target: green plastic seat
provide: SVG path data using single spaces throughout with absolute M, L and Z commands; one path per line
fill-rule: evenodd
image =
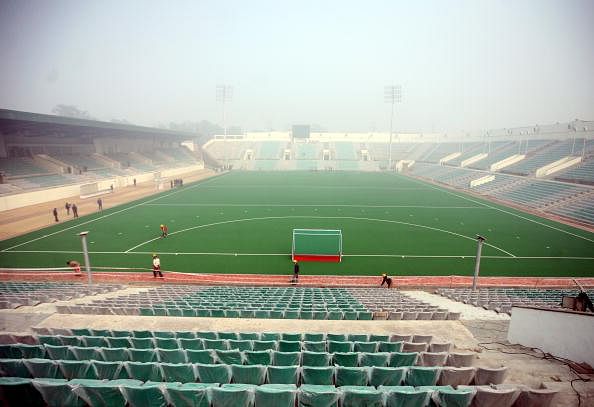
M 328 366 L 332 358 L 331 354 L 324 352 L 309 352 L 305 351 L 301 353 L 302 361 L 302 366 Z
M 281 334 L 279 333 L 264 332 L 260 334 L 260 340 L 268 342 L 269 341 L 277 341 L 281 339 Z
M 345 353 L 337 352 L 333 354 L 333 364 L 338 366 L 353 367 L 357 367 L 359 364 L 359 354 L 354 352 L 347 352 Z
M 100 348 L 99 351 L 102 357 L 102 361 L 117 361 L 121 362 L 125 361 L 129 361 L 130 355 L 127 348 Z
M 143 308 L 139 308 L 139 315 L 142 316 L 155 316 L 155 313 L 153 309 L 151 308 L 141 307 Z
M 322 333 L 304 333 L 303 336 L 303 341 L 318 342 L 324 341 L 325 343 L 325 335 Z
M 93 361 L 92 363 L 97 379 L 102 380 L 107 380 L 128 379 L 129 377 L 128 373 L 124 367 L 122 362 L 112 361 L 109 362 L 105 361 Z
M 292 341 L 290 342 L 301 341 L 302 339 L 302 334 L 298 333 L 282 333 L 280 339 L 284 341 Z
M 19 344 L 18 348 L 19 348 L 23 358 L 27 359 L 32 358 L 46 358 L 46 351 L 44 346 L 42 345 Z M 7 357 L 10 358 L 12 357 Z
M 341 389 L 342 397 L 341 407 L 358 407 L 362 406 L 371 407 L 383 407 L 383 392 L 370 386 L 343 386 Z
M 242 364 L 242 355 L 240 351 L 234 350 L 226 350 L 228 351 L 220 350 L 216 350 L 215 353 L 219 363 L 228 364 L 228 365 L 235 364 Z
M 255 386 L 247 384 L 224 384 L 223 386 L 210 388 L 211 402 L 212 407 L 254 407 L 255 391 Z
M 251 340 L 229 340 L 229 348 L 233 350 L 234 349 L 236 349 L 240 351 L 249 351 L 253 350 L 253 345 Z
M 203 350 L 203 343 L 201 339 L 191 338 L 180 338 L 179 340 L 180 348 L 188 350 Z
M 175 334 L 176 338 L 181 339 L 189 340 L 188 339 L 196 340 L 196 337 L 194 332 L 190 331 L 176 331 Z
M 372 320 L 373 318 L 373 313 L 368 311 L 359 311 L 358 314 L 358 319 L 361 320 Z
M 134 384 L 141 385 L 142 381 L 127 379 L 123 379 L 119 380 L 107 381 L 95 380 L 76 380 L 76 386 L 72 386 L 72 391 L 82 399 L 84 400 L 87 405 L 95 407 L 124 407 L 126 403 L 126 400 L 120 391 L 119 386 L 123 384 Z
M 233 383 L 240 383 L 249 384 L 260 385 L 264 384 L 266 379 L 267 371 L 266 367 L 262 365 L 245 365 L 231 364 L 232 379 Z
M 120 386 L 120 389 L 129 407 L 167 407 L 167 402 L 160 383 L 146 383 L 142 385 L 129 384 Z
M 380 352 L 401 352 L 403 343 L 401 342 L 380 341 L 379 343 L 378 350 Z
M 375 342 L 365 342 L 355 341 L 354 344 L 354 351 L 356 352 L 360 352 L 373 353 L 377 351 L 378 344 Z
M 132 379 L 143 381 L 162 381 L 162 375 L 160 367 L 157 363 L 129 362 L 124 362 L 123 364 L 127 372 L 129 377 Z
M 0 375 L 3 376 L 8 377 L 29 378 L 33 377 L 31 373 L 25 365 L 23 359 L 0 359 Z
M 221 309 L 211 309 L 210 312 L 210 317 L 220 318 L 224 318 L 226 317 L 225 310 Z
M 260 334 L 255 332 L 246 332 L 248 333 L 243 332 L 245 333 L 239 333 L 238 335 L 238 339 L 241 340 L 247 341 L 260 340 Z
M 187 363 L 186 351 L 179 349 L 157 349 L 157 353 L 159 361 L 163 363 Z
M 278 351 L 283 352 L 297 352 L 301 351 L 301 342 L 299 341 L 291 341 L 281 340 L 279 341 L 278 342 Z
M 228 318 L 239 318 L 240 316 L 240 311 L 238 310 L 234 310 L 234 309 L 232 310 L 225 310 L 225 317 Z
M 408 369 L 405 381 L 407 385 L 418 387 L 419 386 L 433 386 L 436 384 L 439 377 L 440 369 L 436 367 L 429 367 L 413 366 Z
M 132 347 L 138 349 L 153 349 L 154 345 L 153 338 L 141 338 L 131 337 L 130 340 Z
M 31 383 L 34 387 L 40 393 L 48 407 L 61 407 L 66 406 L 83 407 L 85 403 L 76 393 L 72 392 L 70 385 L 65 379 L 34 379 Z
M 37 378 L 65 379 L 60 369 L 57 361 L 46 359 L 27 359 L 22 361 L 29 371 L 32 378 Z
M 437 399 L 440 406 L 447 407 L 466 407 L 470 406 L 473 400 L 474 396 L 474 391 L 469 388 L 455 390 L 453 389 L 439 389 L 437 393 Z
M 343 313 L 344 319 L 345 320 L 357 320 L 358 316 L 358 312 L 354 311 L 346 311 Z
M 204 349 L 223 350 L 228 350 L 228 342 L 225 340 L 221 340 L 217 339 L 215 340 L 207 339 L 203 339 L 203 341 Z
M 389 353 L 361 353 L 359 362 L 360 366 L 380 366 L 378 367 L 388 366 L 390 355 Z
M 370 376 L 369 385 L 378 387 L 379 386 L 400 386 L 404 382 L 407 369 L 405 368 L 377 367 L 371 368 Z
M 81 338 L 77 336 L 60 335 L 57 337 L 59 337 L 62 343 L 62 345 L 67 346 L 76 346 L 78 347 L 83 346 Z
M 87 328 L 72 328 L 71 331 L 73 336 L 91 336 L 92 334 L 91 330 Z
M 254 340 L 253 343 L 253 349 L 254 351 L 275 350 L 277 349 L 277 341 L 273 340 Z
M 338 366 L 335 371 L 336 375 L 336 386 L 367 386 L 368 380 L 368 369 L 361 367 L 348 367 Z
M 153 336 L 152 332 L 147 330 L 133 330 L 131 336 L 135 338 L 152 338 Z
M 326 340 L 329 341 L 343 342 L 347 341 L 347 337 L 345 334 L 329 333 L 327 334 L 326 335 Z
M 313 352 L 326 352 L 326 342 L 324 341 L 303 341 L 303 350 Z
M 108 342 L 107 342 L 105 337 L 101 336 L 85 336 L 83 337 L 82 338 L 82 342 L 84 346 L 89 347 L 104 347 L 108 346 Z
M 5 359 L 18 359 L 23 358 L 23 355 L 19 346 L 15 344 L 8 344 L 6 345 L 0 345 L 0 358 Z
M 274 365 L 279 366 L 289 366 L 300 365 L 301 352 L 285 352 L 276 351 L 272 352 L 273 360 Z
M 193 308 L 183 307 L 185 308 L 181 308 L 181 316 L 186 317 L 196 317 L 196 312 Z
M 327 319 L 330 320 L 342 320 L 344 317 L 344 315 L 342 311 L 334 310 L 330 311 L 328 311 L 327 315 Z
M 144 314 L 145 315 L 151 315 L 150 311 L 151 312 L 152 310 L 152 315 L 157 316 L 167 316 L 168 314 L 168 310 L 165 308 L 152 308 L 152 309 Z
M 144 363 L 153 362 L 157 362 L 157 352 L 153 349 L 128 349 L 129 357 L 130 357 L 130 361 L 135 362 L 146 362 Z
M 418 356 L 418 352 L 390 352 L 389 365 L 391 367 L 398 367 L 415 366 Z
M 130 338 L 126 337 L 107 337 L 106 340 L 108 344 L 107 346 L 111 348 L 127 348 L 131 346 Z
M 298 407 L 338 407 L 340 396 L 339 390 L 335 386 L 321 385 L 303 385 L 299 387 L 298 398 Z
M 287 319 L 299 319 L 300 317 L 300 311 L 296 310 L 289 309 L 284 312 L 284 318 Z
M 294 407 L 296 398 L 297 390 L 296 386 L 293 384 L 266 384 L 258 387 L 255 390 L 255 405 L 259 407 Z
M 72 379 L 98 379 L 95 369 L 90 361 L 78 361 L 60 360 L 58 364 L 64 378 L 69 380 Z
M 50 335 L 39 335 L 37 336 L 39 344 L 43 345 L 60 346 L 65 346 L 61 340 L 58 336 Z
M 231 373 L 230 369 L 228 365 L 204 364 L 196 364 L 197 375 L 200 382 L 205 383 L 230 383 L 231 379 Z
M 386 398 L 386 407 L 425 407 L 429 405 L 431 393 L 426 391 L 418 390 L 411 386 L 381 386 L 377 389 L 384 393 Z
M 390 340 L 390 335 L 380 334 L 370 334 L 368 340 L 371 342 L 389 342 Z
M 112 336 L 112 331 L 108 329 L 91 329 L 91 335 L 93 336 L 97 336 L 108 337 Z
M 238 338 L 238 334 L 235 332 L 219 332 L 218 335 L 218 339 L 225 339 L 230 340 L 228 339 L 237 340 Z
M 283 319 L 284 317 L 284 311 L 280 310 L 270 310 L 269 313 L 269 318 L 272 319 Z
M 196 338 L 201 339 L 206 339 L 213 340 L 218 339 L 217 333 L 216 332 L 208 331 L 200 331 L 195 333 Z
M 307 367 L 303 366 L 301 374 L 303 384 L 333 385 L 334 379 L 334 367 Z
M 155 337 L 154 342 L 156 348 L 165 349 L 178 349 L 179 347 L 179 343 L 178 345 L 177 339 L 171 338 L 156 338 Z
M 175 382 L 188 383 L 196 381 L 196 375 L 192 364 L 180 363 L 162 363 L 160 364 L 162 371 L 163 379 L 168 382 Z
M 299 366 L 267 366 L 267 379 L 268 383 L 273 384 L 297 384 L 299 379 Z
M 269 351 L 244 351 L 243 354 L 245 358 L 245 364 L 248 365 L 258 365 L 258 364 L 267 366 L 272 364 L 272 353 Z
M 215 358 L 214 360 L 213 352 L 209 350 L 190 350 L 186 350 L 186 355 L 189 363 L 197 363 L 210 364 L 214 364 Z
M 129 337 L 133 336 L 132 332 L 125 330 L 112 330 L 111 332 L 111 336 L 114 337 Z
M 211 317 L 211 310 L 209 309 L 196 309 L 196 316 L 199 317 Z
M 180 386 L 168 388 L 165 391 L 167 398 L 172 406 L 179 407 L 209 407 L 210 404 L 208 394 L 208 389 L 214 387 L 218 387 L 218 383 L 213 384 L 209 383 L 185 383 Z
M 352 352 L 353 350 L 353 344 L 352 342 L 344 341 L 328 341 L 328 352 L 331 353 L 337 353 L 335 352 L 345 353 Z

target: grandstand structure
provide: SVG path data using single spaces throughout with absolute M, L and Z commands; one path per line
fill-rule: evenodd
M 426 179 L 539 212 L 544 215 L 592 227 L 594 221 L 594 121 L 576 121 L 550 125 L 493 130 L 481 135 L 448 136 L 441 134 L 400 134 L 392 145 L 393 169 L 405 174 Z M 382 133 L 312 133 L 308 139 L 293 139 L 290 132 L 271 132 L 267 133 L 249 133 L 230 137 L 216 136 L 204 145 L 204 149 L 231 168 L 242 170 L 263 171 L 305 170 L 310 171 L 385 171 L 388 164 L 389 135 Z
M 138 183 L 175 178 L 204 168 L 204 159 L 199 147 L 191 145 L 192 149 L 181 143 L 194 139 L 195 134 L 125 124 L 111 123 L 0 109 L 0 194 L 3 198 L 2 210 L 80 195 L 85 196 L 102 193 L 134 184 L 135 179 Z

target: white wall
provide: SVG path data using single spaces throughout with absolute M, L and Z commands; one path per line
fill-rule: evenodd
M 535 347 L 553 355 L 571 360 L 579 363 L 585 362 L 594 367 L 594 314 L 579 313 L 562 311 L 554 311 L 517 307 L 513 307 L 511 320 L 508 332 L 508 342 L 515 344 L 520 344 L 527 347 Z

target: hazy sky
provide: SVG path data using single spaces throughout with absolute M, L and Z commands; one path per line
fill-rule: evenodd
M 230 123 L 247 129 L 287 129 L 291 124 L 316 123 L 335 131 L 388 130 L 390 106 L 384 103 L 383 88 L 390 83 L 403 85 L 403 103 L 397 106 L 395 128 L 402 131 L 459 131 L 594 118 L 594 0 L 403 1 L 281 1 L 58 1 L 0 0 L 0 107 L 48 114 L 56 104 L 73 104 L 101 119 L 124 118 L 137 124 L 152 125 L 167 121 L 208 120 L 221 124 L 222 108 L 215 98 L 216 84 L 224 83 L 234 86 L 233 100 L 228 106 Z

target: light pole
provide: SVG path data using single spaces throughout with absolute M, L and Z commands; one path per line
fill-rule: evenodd
M 480 261 L 483 242 L 487 239 L 479 235 L 476 236 L 477 242 L 477 250 L 475 266 L 473 281 L 472 288 L 473 291 L 476 290 L 477 286 L 478 279 L 480 267 Z
M 222 103 L 222 122 L 224 130 L 224 139 L 226 140 L 227 136 L 226 115 L 226 103 L 231 102 L 233 94 L 233 87 L 229 85 L 216 85 L 216 101 Z
M 88 276 L 88 284 L 91 285 L 92 283 L 92 276 L 91 272 L 90 263 L 86 238 L 88 234 L 88 231 L 83 231 L 85 232 L 80 232 L 79 235 L 81 238 L 82 245 L 85 264 L 85 268 Z
M 389 142 L 388 157 L 388 170 L 391 170 L 392 166 L 392 149 L 393 127 L 394 109 L 394 105 L 401 102 L 402 96 L 402 89 L 401 85 L 391 85 L 389 86 L 385 86 L 384 91 L 384 101 L 391 104 L 390 132 Z

